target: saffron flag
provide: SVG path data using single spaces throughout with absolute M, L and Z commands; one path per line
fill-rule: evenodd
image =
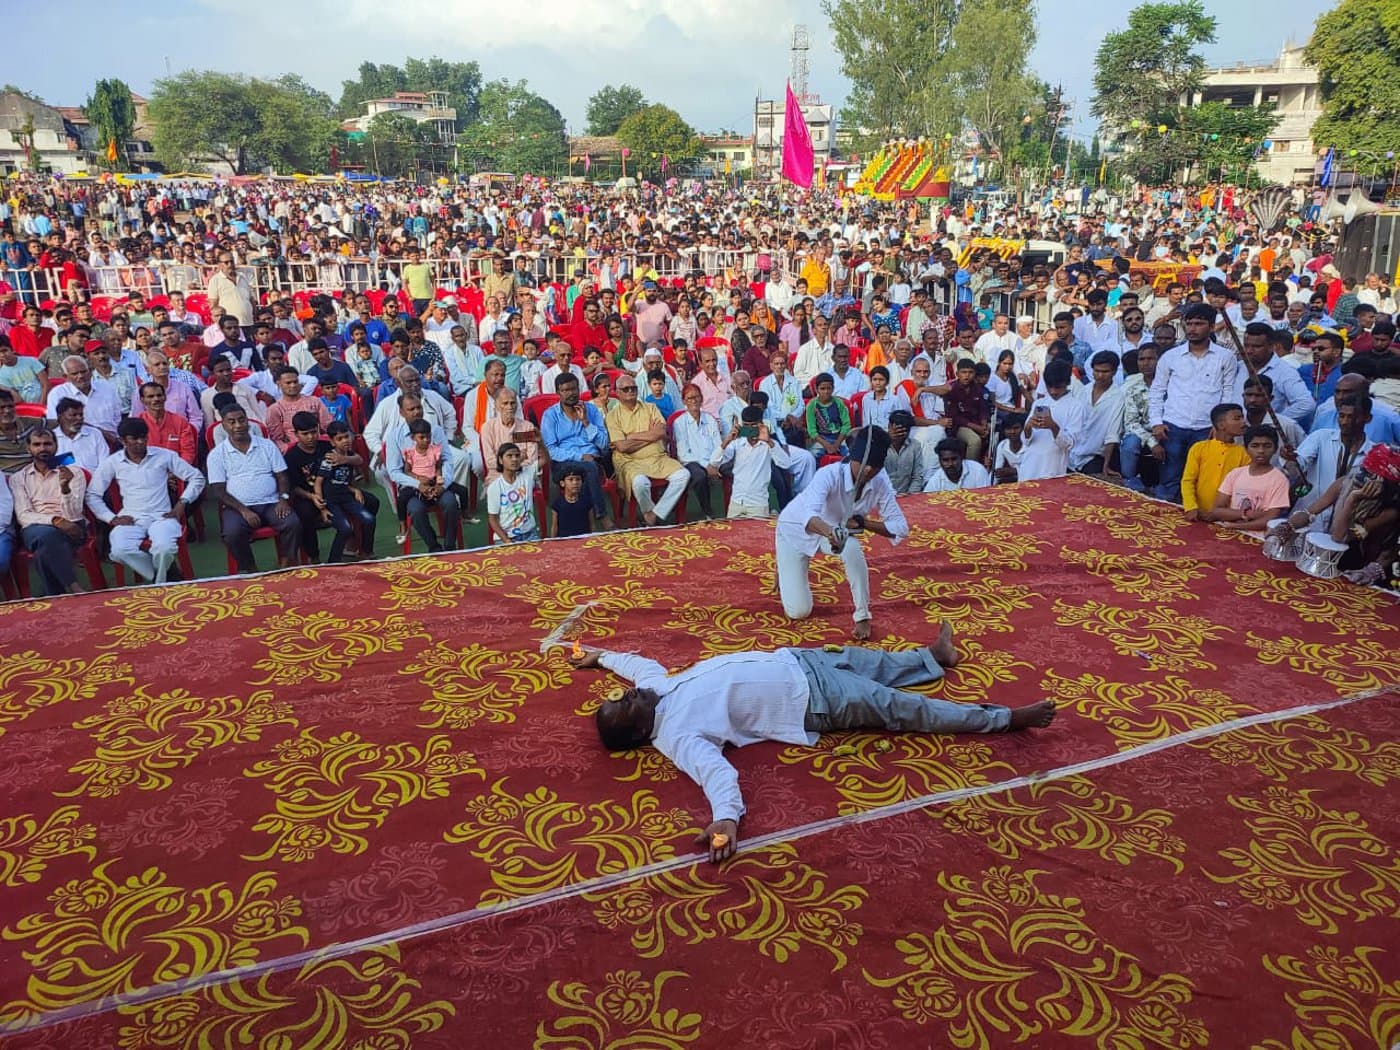
M 789 82 L 786 91 L 784 132 L 781 174 L 799 187 L 808 188 L 812 185 L 814 170 L 814 151 L 809 132 L 798 101 Z
M 115 163 L 118 158 L 118 152 L 115 138 L 110 138 L 108 148 L 106 154 L 106 159 L 111 163 Z

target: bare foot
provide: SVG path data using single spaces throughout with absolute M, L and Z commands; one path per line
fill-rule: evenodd
M 658 517 L 653 511 L 648 511 L 643 514 L 643 519 L 647 526 L 654 527 L 658 524 L 660 519 Z
M 870 620 L 863 620 L 855 621 L 853 629 L 853 637 L 859 641 L 864 641 L 870 639 L 872 632 L 872 624 Z
M 1055 701 L 1047 699 L 1040 702 L 1011 709 L 1011 716 L 1008 731 L 1014 732 L 1030 728 L 1043 728 L 1051 725 L 1056 713 Z
M 616 528 L 615 523 L 612 517 L 607 517 L 602 519 L 599 525 L 600 531 L 612 531 Z
M 957 666 L 960 660 L 953 642 L 953 631 L 951 623 L 943 619 L 937 641 L 929 646 L 930 651 L 936 660 L 943 668 L 948 669 Z

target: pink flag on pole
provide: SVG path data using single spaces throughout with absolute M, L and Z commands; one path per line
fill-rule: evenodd
M 620 150 L 622 158 L 629 158 L 631 152 L 629 148 L 624 147 Z
M 668 155 L 663 154 L 661 158 L 660 169 L 663 176 L 666 172 L 668 167 Z
M 786 91 L 784 135 L 781 174 L 799 187 L 809 188 L 813 180 L 814 170 L 814 150 L 808 129 L 798 101 L 789 82 Z
M 583 161 L 586 173 L 591 171 L 591 155 L 586 152 Z

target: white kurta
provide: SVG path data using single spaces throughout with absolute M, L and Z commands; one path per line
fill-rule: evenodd
M 1032 408 L 1044 405 L 1049 407 L 1052 416 L 1061 430 L 1055 437 L 1050 430 L 1032 430 L 1025 439 L 1017 480 L 1025 481 L 1064 476 L 1068 472 L 1069 456 L 1086 423 L 1086 410 L 1084 401 L 1067 393 L 1056 400 L 1047 395 L 1037 398 Z

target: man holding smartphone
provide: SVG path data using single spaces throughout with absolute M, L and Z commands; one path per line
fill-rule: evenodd
M 47 595 L 82 592 L 76 581 L 75 553 L 87 540 L 87 526 L 83 511 L 86 491 L 86 474 L 72 466 L 72 454 L 60 457 L 57 450 L 57 439 L 52 430 L 40 427 L 29 432 L 27 446 L 32 462 L 9 477 L 15 516 L 21 528 L 21 538 L 27 550 L 33 555 Z

